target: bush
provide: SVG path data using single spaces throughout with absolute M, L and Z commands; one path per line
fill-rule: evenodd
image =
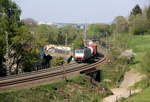
M 146 33 L 149 27 L 149 25 L 146 17 L 142 15 L 138 15 L 130 17 L 130 21 L 129 19 L 130 24 L 129 22 L 130 28 L 130 32 L 136 35 L 140 35 Z
M 142 60 L 141 65 L 140 71 L 145 74 L 148 75 L 146 76 L 150 78 L 150 52 L 147 52 L 143 58 L 143 62 Z
M 119 55 L 120 60 L 122 60 L 128 63 L 129 64 L 133 63 L 135 58 L 135 54 L 136 55 L 131 48 L 130 50 L 126 50 L 122 52 L 120 56 Z
M 51 62 L 51 66 L 58 66 L 63 65 L 64 61 L 65 60 L 61 57 L 56 57 L 52 59 Z
M 74 45 L 73 46 L 74 49 L 72 50 L 77 49 L 84 47 L 83 36 L 80 36 L 76 37 L 76 38 L 73 42 Z

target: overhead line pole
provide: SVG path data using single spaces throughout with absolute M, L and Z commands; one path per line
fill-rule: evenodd
M 68 34 L 66 32 L 65 37 L 66 35 L 65 40 L 65 45 L 67 48 L 68 44 Z
M 86 46 L 87 34 L 87 29 L 86 24 L 85 22 L 84 31 L 84 46 Z
M 6 74 L 9 75 L 10 75 L 9 60 L 9 48 L 8 37 L 8 33 L 9 32 L 5 31 L 5 35 L 6 47 Z
M 63 73 L 64 71 L 63 75 L 63 79 L 67 82 L 67 77 L 66 73 L 67 75 L 65 65 L 67 61 L 66 56 L 65 59 L 63 60 L 65 60 L 63 64 Z M 68 44 L 68 33 L 66 31 L 65 36 L 65 45 L 67 48 Z M 65 53 L 67 57 L 67 53 L 65 51 Z

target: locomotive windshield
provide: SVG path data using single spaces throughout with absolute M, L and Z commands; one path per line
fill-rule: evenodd
M 82 50 L 76 50 L 75 53 L 84 53 L 84 51 Z

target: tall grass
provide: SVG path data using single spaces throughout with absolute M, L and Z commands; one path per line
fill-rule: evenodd
M 36 87 L 28 89 L 15 90 L 6 92 L 1 92 L 0 95 L 0 102 L 67 102 L 99 102 L 102 98 L 108 94 L 109 93 L 102 93 L 100 89 L 93 90 L 95 89 L 92 88 L 97 87 L 97 86 L 96 86 L 90 82 L 90 78 L 89 77 L 84 75 L 81 75 L 76 77 L 68 79 L 68 82 L 62 81 L 46 85 Z M 98 85 L 98 83 L 96 84 Z

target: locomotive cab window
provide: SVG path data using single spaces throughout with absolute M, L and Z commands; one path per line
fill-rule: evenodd
M 79 50 L 76 50 L 75 53 L 79 53 Z
M 82 50 L 76 50 L 75 53 L 84 53 L 84 51 Z
M 80 53 L 84 53 L 84 51 L 82 50 L 80 50 Z

